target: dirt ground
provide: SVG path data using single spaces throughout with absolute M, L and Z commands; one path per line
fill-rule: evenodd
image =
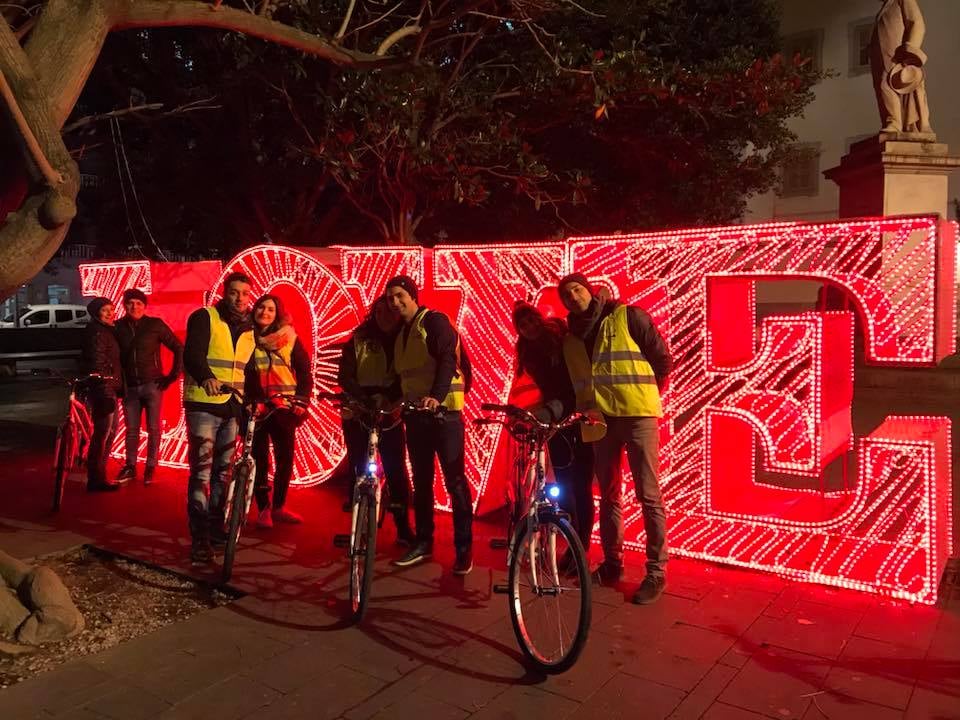
M 85 630 L 75 638 L 40 646 L 31 652 L 15 655 L 0 654 L 0 688 L 6 687 L 43 672 L 74 658 L 95 653 L 170 624 L 179 622 L 199 612 L 228 603 L 235 598 L 218 590 L 158 569 L 121 559 L 102 555 L 84 547 L 59 556 L 46 558 L 40 563 L 53 569 L 62 579 L 86 622 Z

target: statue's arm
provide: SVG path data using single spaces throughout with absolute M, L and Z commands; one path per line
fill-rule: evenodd
M 925 22 L 917 0 L 900 0 L 905 27 L 903 44 L 908 44 L 916 48 L 921 48 L 925 35 Z

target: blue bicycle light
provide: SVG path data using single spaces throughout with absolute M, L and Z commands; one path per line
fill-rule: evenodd
M 372 474 L 376 474 L 378 467 L 377 462 L 372 461 L 367 464 L 367 469 L 368 473 Z
M 547 491 L 550 498 L 557 499 L 560 495 L 560 490 L 559 486 L 554 484 L 549 486 Z

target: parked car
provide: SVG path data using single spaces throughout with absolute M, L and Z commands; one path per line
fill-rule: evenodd
M 18 324 L 11 313 L 0 319 L 0 328 L 28 327 L 35 328 L 83 327 L 89 322 L 89 315 L 85 306 L 81 305 L 64 305 L 45 304 L 41 305 L 29 305 L 20 309 L 20 319 Z

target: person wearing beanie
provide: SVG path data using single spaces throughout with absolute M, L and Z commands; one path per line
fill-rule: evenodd
M 129 288 L 123 292 L 124 315 L 116 324 L 117 339 L 119 343 L 125 384 L 123 403 L 125 426 L 125 464 L 117 478 L 117 483 L 125 483 L 136 479 L 136 468 L 142 417 L 146 413 L 147 429 L 146 463 L 143 479 L 145 485 L 152 482 L 158 461 L 161 432 L 161 411 L 164 391 L 177 380 L 182 370 L 183 345 L 163 319 L 146 315 L 147 295 L 137 288 Z M 170 370 L 164 373 L 161 347 L 166 347 L 172 355 Z
M 396 339 L 401 325 L 398 315 L 390 310 L 387 300 L 382 294 L 372 304 L 366 318 L 355 330 L 343 348 L 338 367 L 337 383 L 345 393 L 372 409 L 386 410 L 401 398 L 400 384 L 393 363 Z M 403 424 L 381 430 L 378 448 L 390 498 L 389 508 L 394 518 L 396 529 L 396 544 L 412 548 L 416 541 L 409 519 L 409 479 L 404 451 L 405 437 Z M 353 506 L 354 478 L 366 474 L 369 431 L 359 420 L 346 412 L 341 418 L 345 443 L 352 475 L 344 510 L 349 512 Z
M 250 277 L 234 271 L 225 277 L 222 297 L 214 306 L 199 308 L 188 317 L 184 356 L 184 404 L 188 434 L 188 460 L 190 468 L 187 489 L 187 514 L 192 541 L 190 553 L 191 562 L 197 565 L 212 563 L 213 559 L 212 542 L 225 543 L 224 508 L 226 497 L 226 476 L 232 460 L 243 406 L 231 390 L 242 394 L 246 391 L 247 365 L 251 361 L 256 345 L 249 311 L 253 300 Z
M 576 392 L 577 410 L 603 413 L 607 433 L 594 444 L 595 469 L 600 492 L 599 527 L 604 559 L 593 575 L 594 583 L 613 586 L 620 580 L 623 570 L 623 521 L 621 461 L 625 449 L 633 478 L 636 496 L 641 505 L 646 536 L 646 576 L 632 598 L 635 604 L 648 604 L 656 601 L 665 589 L 667 556 L 666 519 L 658 478 L 659 433 L 658 418 L 662 416 L 660 392 L 673 366 L 669 350 L 652 319 L 642 308 L 610 299 L 595 290 L 591 282 L 580 272 L 563 277 L 558 284 L 561 301 L 567 310 L 570 333 L 565 340 L 563 350 L 568 370 Z
M 390 307 L 403 322 L 394 346 L 394 368 L 399 376 L 403 399 L 417 404 L 423 411 L 408 413 L 405 419 L 407 449 L 413 473 L 416 543 L 404 556 L 395 561 L 396 566 L 405 567 L 424 561 L 432 555 L 434 528 L 434 464 L 438 457 L 453 513 L 455 560 L 452 573 L 463 576 L 472 570 L 472 499 L 465 473 L 464 448 L 464 425 L 461 412 L 470 383 L 471 368 L 459 335 L 445 314 L 419 305 L 417 286 L 411 278 L 400 275 L 386 282 L 385 295 Z
M 520 300 L 515 302 L 513 312 L 513 324 L 517 333 L 516 350 L 517 366 L 516 377 L 529 376 L 539 391 L 540 401 L 533 412 L 538 419 L 545 422 L 557 422 L 575 410 L 575 393 L 563 353 L 563 343 L 568 331 L 566 322 L 562 318 L 547 317 L 534 305 Z M 550 440 L 548 446 L 553 471 L 560 490 L 559 505 L 568 515 L 585 551 L 589 550 L 595 511 L 592 492 L 593 464 L 593 445 L 585 440 L 579 426 L 571 426 L 555 434 Z M 561 570 L 570 570 L 571 555 L 560 558 Z
M 93 425 L 93 432 L 90 439 L 87 462 L 87 490 L 93 492 L 119 490 L 119 485 L 107 479 L 106 463 L 116 430 L 117 395 L 122 392 L 122 372 L 119 347 L 114 332 L 115 305 L 106 297 L 96 297 L 87 305 L 90 321 L 84 330 L 81 359 L 82 368 L 85 373 L 97 375 L 89 384 L 88 399 Z

